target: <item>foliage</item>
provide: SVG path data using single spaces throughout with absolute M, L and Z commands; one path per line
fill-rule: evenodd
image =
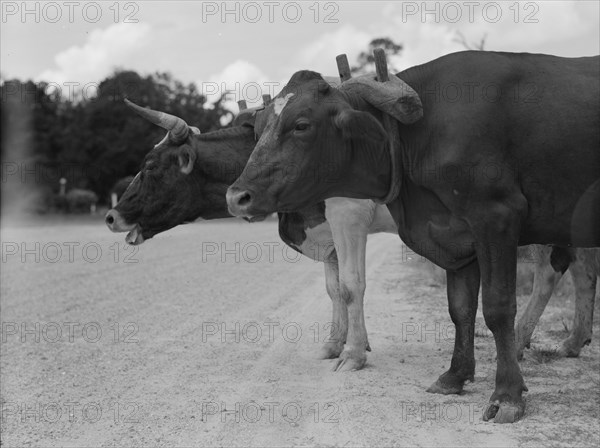
M 117 181 L 113 187 L 112 186 L 111 193 L 117 194 L 117 197 L 121 197 L 125 192 L 128 187 L 133 180 L 135 176 L 127 176 Z
M 136 173 L 146 153 L 164 137 L 165 131 L 138 116 L 124 104 L 123 99 L 127 97 L 138 104 L 179 116 L 205 133 L 220 128 L 220 118 L 228 114 L 219 101 L 211 107 L 206 107 L 206 99 L 193 84 L 186 85 L 166 73 L 157 73 L 143 77 L 133 71 L 118 70 L 98 85 L 96 96 L 90 97 L 80 94 L 73 98 L 66 98 L 47 84 L 29 81 L 9 80 L 1 83 L 1 152 L 3 168 L 2 190 L 4 202 L 19 195 L 28 196 L 33 191 L 44 192 L 42 196 L 48 196 L 48 190 L 57 193 L 59 188 L 58 179 L 67 178 L 67 190 L 75 188 L 89 189 L 97 195 L 101 202 L 108 203 L 110 189 L 119 179 Z
M 231 114 L 223 106 L 221 100 L 207 108 L 206 99 L 193 84 L 184 84 L 167 73 L 157 73 L 146 76 L 127 70 L 117 70 L 99 84 L 94 95 L 86 90 L 67 97 L 47 83 L 17 80 L 0 80 L 1 112 L 2 202 L 30 203 L 31 209 L 37 212 L 69 208 L 59 204 L 65 200 L 58 198 L 59 178 L 67 179 L 67 192 L 72 189 L 88 189 L 96 195 L 100 203 L 109 204 L 111 191 L 119 180 L 136 174 L 145 155 L 158 142 L 164 137 L 165 131 L 138 116 L 128 108 L 122 100 L 126 97 L 140 105 L 178 116 L 205 132 L 221 128 L 221 118 Z M 353 73 L 373 69 L 373 48 L 384 48 L 388 57 L 398 55 L 403 47 L 389 38 L 372 39 L 367 50 L 359 54 Z M 394 70 L 391 60 L 389 70 Z
M 68 210 L 66 211 L 73 213 L 82 213 L 89 212 L 92 205 L 94 205 L 98 202 L 98 198 L 96 194 L 92 191 L 83 189 L 76 188 L 71 190 L 65 194 Z
M 388 67 L 391 72 L 396 72 L 397 70 L 393 65 L 390 59 L 390 56 L 399 55 L 403 48 L 403 45 L 395 43 L 391 38 L 385 37 L 373 39 L 369 44 L 367 50 L 360 53 L 357 58 L 357 62 L 355 66 L 351 67 L 351 73 L 363 73 L 371 71 L 374 71 L 374 61 L 373 50 L 379 48 L 383 48 L 388 59 Z

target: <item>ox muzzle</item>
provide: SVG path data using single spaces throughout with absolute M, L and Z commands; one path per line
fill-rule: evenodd
M 118 211 L 115 209 L 110 209 L 105 216 L 105 222 L 107 226 L 111 231 L 116 233 L 123 232 L 128 232 L 125 240 L 128 244 L 137 245 L 144 242 L 144 238 L 139 224 L 128 224 Z
M 249 191 L 240 189 L 232 186 L 227 191 L 226 197 L 229 213 L 235 216 L 251 218 L 252 216 L 251 210 L 253 202 L 253 195 Z

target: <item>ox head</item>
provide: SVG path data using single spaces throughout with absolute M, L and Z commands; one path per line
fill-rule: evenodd
M 241 176 L 228 190 L 227 199 L 230 212 L 237 216 L 250 217 L 275 211 L 286 211 L 297 210 L 328 198 L 338 196 L 365 199 L 376 199 L 384 197 L 387 193 L 391 179 L 390 160 L 387 135 L 378 118 L 381 113 L 358 94 L 333 88 L 316 72 L 302 71 L 293 75 L 288 84 L 267 108 L 264 116 L 256 125 L 257 131 L 261 136 Z
M 255 143 L 254 130 L 250 127 L 238 128 L 201 135 L 198 129 L 187 125 L 185 121 L 178 117 L 138 106 L 129 101 L 125 100 L 132 109 L 141 116 L 168 131 L 166 136 L 147 154 L 137 174 L 115 207 L 107 212 L 105 221 L 112 232 L 127 232 L 126 242 L 137 245 L 159 233 L 183 223 L 192 221 L 200 217 L 207 219 L 229 217 L 225 200 L 226 189 L 236 176 L 236 169 L 223 161 L 231 156 L 222 149 L 224 144 L 231 153 L 250 153 Z M 241 154 L 242 159 L 237 175 L 247 159 Z

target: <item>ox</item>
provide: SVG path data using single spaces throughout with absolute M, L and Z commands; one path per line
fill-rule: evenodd
M 225 198 L 227 188 L 241 173 L 256 142 L 253 124 L 255 120 L 249 110 L 235 119 L 243 125 L 205 134 L 187 125 L 181 118 L 144 108 L 127 101 L 128 105 L 143 117 L 169 131 L 166 137 L 147 154 L 138 173 L 116 206 L 106 214 L 106 223 L 113 232 L 127 232 L 126 241 L 131 244 L 139 244 L 159 233 L 181 224 L 198 218 L 211 219 L 230 217 Z M 332 198 L 318 204 L 309 206 L 297 212 L 279 214 L 279 235 L 284 242 L 307 257 L 324 262 L 327 292 L 333 303 L 333 316 L 331 332 L 319 355 L 322 359 L 338 358 L 334 365 L 334 370 L 343 371 L 361 369 L 365 364 L 369 347 L 363 312 L 363 300 L 365 288 L 365 249 L 368 234 L 382 232 L 396 233 L 397 229 L 386 207 L 369 200 L 356 200 L 344 198 Z M 355 299 L 347 306 L 349 296 Z
M 457 331 L 451 366 L 428 390 L 440 393 L 460 393 L 465 382 L 474 378 L 473 329 L 480 283 L 484 318 L 495 338 L 497 357 L 495 389 L 483 413 L 483 419 L 503 423 L 518 421 L 526 411 L 522 393 L 527 390 L 518 365 L 514 331 L 517 246 L 534 243 L 589 247 L 600 246 L 600 112 L 599 57 L 570 59 L 544 55 L 461 51 L 399 73 L 395 81 L 402 81 L 397 98 L 388 98 L 399 105 L 399 123 L 392 122 L 377 109 L 372 84 L 352 84 L 349 89 L 333 90 L 316 72 L 298 71 L 267 110 L 269 117 L 260 131 L 260 138 L 241 177 L 227 190 L 228 209 L 236 216 L 250 217 L 276 211 L 293 211 L 331 197 L 349 197 L 385 201 L 398 227 L 399 236 L 413 250 L 447 270 L 449 312 Z
M 115 208 L 106 213 L 106 222 L 111 231 L 128 232 L 127 241 L 132 244 L 139 244 L 158 233 L 197 218 L 210 219 L 232 217 L 226 210 L 225 194 L 227 186 L 239 175 L 256 143 L 253 129 L 256 111 L 250 110 L 239 115 L 233 124 L 242 124 L 223 131 L 199 135 L 197 130 L 184 131 L 185 141 L 180 141 L 172 134 L 156 146 L 146 157 L 139 173 Z M 362 369 L 366 360 L 366 352 L 369 348 L 363 313 L 363 301 L 365 282 L 365 249 L 367 234 L 398 231 L 386 207 L 367 200 L 332 198 L 299 212 L 279 213 L 279 234 L 286 244 L 312 259 L 324 262 L 327 291 L 333 303 L 332 333 L 322 348 L 319 357 L 323 359 L 339 358 L 333 367 L 337 370 Z M 561 356 L 577 356 L 581 348 L 590 341 L 595 284 L 595 278 L 585 274 L 592 270 L 589 259 L 583 258 L 578 250 L 572 256 L 573 262 L 570 267 L 577 292 L 577 304 L 571 335 L 562 345 Z M 563 264 L 563 270 L 557 273 L 550 266 L 551 249 L 537 246 L 534 289 L 528 307 L 519 322 L 517 333 L 520 351 L 527 345 L 539 318 L 567 264 Z M 174 117 L 139 108 L 129 101 L 130 106 L 144 117 L 168 129 L 180 121 Z M 189 156 L 186 144 L 193 148 L 193 167 L 188 171 Z M 357 285 L 350 282 L 353 271 L 358 273 L 361 283 Z M 345 301 L 351 297 L 356 308 L 348 311 Z

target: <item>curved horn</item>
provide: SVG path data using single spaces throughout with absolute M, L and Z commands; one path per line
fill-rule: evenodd
M 182 119 L 173 115 L 143 107 L 137 105 L 126 98 L 124 100 L 127 106 L 134 110 L 137 114 L 151 122 L 170 132 L 170 138 L 173 143 L 182 143 L 187 137 L 189 133 L 189 127 L 186 122 Z

